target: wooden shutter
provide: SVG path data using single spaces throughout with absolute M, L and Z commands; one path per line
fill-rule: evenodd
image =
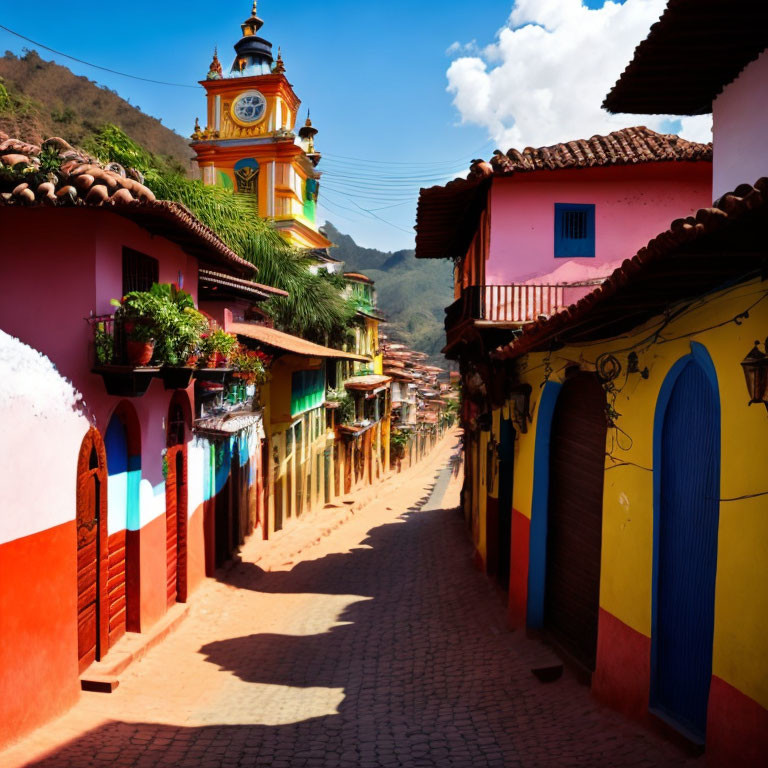
M 545 600 L 545 626 L 559 645 L 588 669 L 593 670 L 595 665 L 599 603 L 603 486 L 607 428 L 604 391 L 594 374 L 578 374 L 564 384 L 555 409 L 550 446 L 550 477 Z

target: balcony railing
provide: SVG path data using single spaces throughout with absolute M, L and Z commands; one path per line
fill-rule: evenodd
M 445 323 L 447 330 L 467 320 L 512 324 L 532 322 L 542 316 L 551 316 L 566 306 L 565 299 L 566 285 L 525 285 L 506 285 L 471 286 L 464 289 L 461 298 L 447 309 Z

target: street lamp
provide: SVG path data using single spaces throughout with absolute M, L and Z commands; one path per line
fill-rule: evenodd
M 750 397 L 749 405 L 756 403 L 763 403 L 768 410 L 768 356 L 759 348 L 760 342 L 756 341 L 754 347 L 741 363 L 744 373 L 747 387 Z M 768 339 L 765 346 L 768 350 Z

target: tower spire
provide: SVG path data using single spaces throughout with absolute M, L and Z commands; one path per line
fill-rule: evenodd
M 258 17 L 258 4 L 257 0 L 254 0 L 250 17 L 241 25 L 244 36 L 251 36 L 256 35 L 263 25 L 264 24 L 263 20 Z
M 274 74 L 285 74 L 285 67 L 280 47 L 278 47 L 278 54 L 273 71 Z

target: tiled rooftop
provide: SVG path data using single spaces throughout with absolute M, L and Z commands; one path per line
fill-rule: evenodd
M 116 163 L 104 164 L 58 137 L 49 138 L 39 146 L 11 138 L 0 131 L 0 168 L 7 171 L 0 176 L 0 206 L 49 207 L 85 207 L 105 209 L 132 220 L 152 233 L 166 237 L 205 261 L 228 264 L 242 274 L 249 275 L 256 271 L 254 266 L 241 258 L 184 206 L 173 201 L 158 201 L 152 191 L 144 185 L 141 173 L 123 167 Z M 44 155 L 55 151 L 61 163 L 57 171 L 46 173 L 40 170 Z

